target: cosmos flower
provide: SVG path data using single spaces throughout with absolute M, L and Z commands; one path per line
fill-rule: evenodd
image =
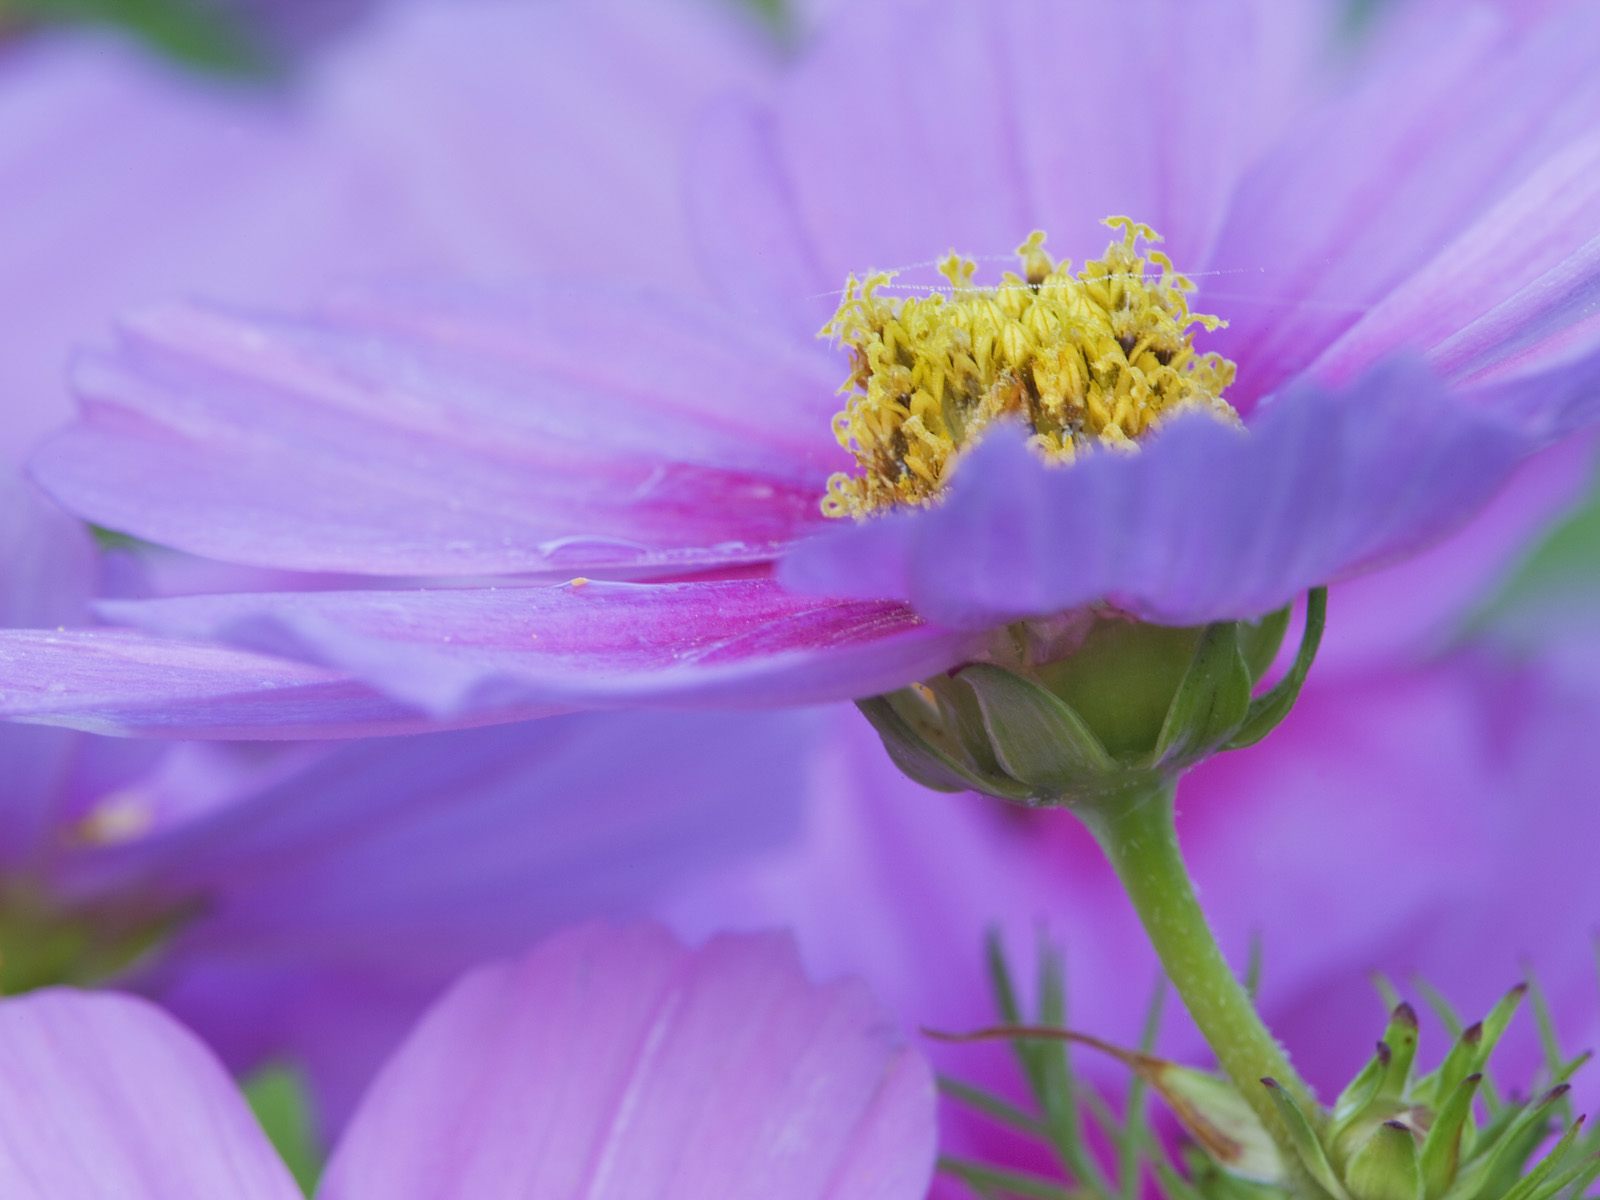
M 584 926 L 559 934 L 522 958 L 472 972 L 434 1006 L 373 1084 L 316 1193 L 327 1200 L 584 1195 L 593 1197 L 759 1195 L 781 1200 L 912 1200 L 925 1194 L 934 1151 L 932 1078 L 919 1055 L 901 1046 L 863 987 L 808 985 L 786 940 L 770 935 L 720 938 L 692 952 L 655 926 Z M 129 997 L 53 991 L 0 1003 L 0 1111 L 9 1135 L 0 1149 L 0 1185 L 17 1200 L 242 1198 L 288 1200 L 301 1194 L 234 1089 L 202 1043 L 160 1011 Z
M 815 721 L 809 714 L 630 714 L 559 717 L 530 728 L 503 727 L 330 746 L 249 747 L 133 741 L 15 725 L 0 729 L 0 994 L 65 982 L 116 984 L 158 999 L 183 1017 L 237 1071 L 289 1059 L 307 1075 L 326 1128 L 340 1127 L 372 1072 L 420 1011 L 456 974 L 490 957 L 517 952 L 559 924 L 600 914 L 648 912 L 695 876 L 794 836 Z M 80 525 L 1 477 L 0 619 L 42 625 L 81 621 L 100 566 Z
M 95 522 L 209 557 L 294 570 L 398 578 L 404 585 L 107 604 L 104 615 L 153 635 L 7 635 L 9 714 L 113 729 L 262 736 L 371 731 L 372 689 L 449 724 L 622 703 L 770 705 L 872 695 L 996 653 L 991 635 L 1007 623 L 1109 604 L 1125 614 L 1176 625 L 1263 614 L 1307 589 L 1416 552 L 1486 504 L 1520 464 L 1591 420 L 1596 404 L 1591 239 L 1600 87 L 1586 63 L 1596 10 L 1574 3 L 1524 30 L 1489 7 L 1440 23 L 1426 5 L 1408 7 L 1352 63 L 1308 63 L 1315 6 L 1231 5 L 1204 18 L 1173 4 L 971 6 L 885 0 L 832 22 L 774 93 L 729 97 L 708 112 L 684 179 L 699 266 L 716 291 L 632 289 L 617 278 L 519 287 L 510 294 L 432 287 L 353 290 L 298 318 L 179 303 L 128 319 L 114 347 L 82 356 L 73 377 L 83 416 L 36 459 L 36 475 L 67 508 Z M 298 664 L 214 678 L 205 704 L 175 709 L 159 685 L 160 661 L 196 652 L 164 637 L 226 641 Z M 1035 230 L 1086 267 L 1075 270 L 1029 239 L 1013 283 L 979 278 L 958 254 L 946 264 L 954 291 L 929 297 L 916 273 L 870 274 L 957 248 L 987 257 Z M 1122 211 L 1153 223 L 1169 240 L 1125 222 L 1098 259 L 1101 217 Z M 1017 69 L 1044 45 L 1071 52 L 1074 70 Z M 1155 87 L 1119 87 L 1130 45 Z M 869 501 L 826 516 L 842 486 Z M 812 336 L 834 308 L 833 348 Z

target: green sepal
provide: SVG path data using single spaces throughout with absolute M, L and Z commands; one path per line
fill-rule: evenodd
M 1320 647 L 1326 619 L 1326 587 L 1317 587 L 1308 592 L 1305 625 L 1295 659 L 1282 679 L 1266 693 L 1251 702 L 1243 724 L 1226 743 L 1225 748 L 1231 750 L 1250 746 L 1264 738 L 1288 715 L 1299 695 Z
M 901 771 L 915 781 L 933 790 L 945 792 L 959 792 L 974 790 L 1018 800 L 1028 799 L 1029 791 L 1009 780 L 984 777 L 937 744 L 936 740 L 922 734 L 892 701 L 891 697 L 879 696 L 857 701 L 857 706 L 879 735 L 890 758 Z
M 1153 755 L 1154 765 L 1180 764 L 1211 751 L 1228 739 L 1245 721 L 1251 707 L 1252 675 L 1240 647 L 1238 622 L 1228 621 L 1207 626 L 1197 645 L 1185 675 L 1167 711 Z
M 1058 796 L 1107 779 L 1117 771 L 1117 765 L 1088 726 L 1071 706 L 1035 683 L 992 664 L 973 664 L 961 670 L 955 677 L 970 688 L 982 713 L 985 727 L 996 758 L 1007 775 L 1038 794 Z
M 1294 1148 L 1306 1172 L 1314 1182 L 1335 1200 L 1352 1200 L 1338 1178 L 1316 1133 L 1303 1111 L 1276 1080 L 1268 1078 L 1261 1080 L 1282 1115 Z
M 1503 1196 L 1500 1200 L 1542 1200 L 1563 1190 L 1560 1186 L 1547 1190 L 1547 1186 L 1561 1163 L 1579 1137 L 1585 1120 L 1581 1115 L 1566 1130 L 1558 1141 L 1538 1164 Z
M 1346 1186 L 1353 1200 L 1421 1200 L 1424 1194 L 1415 1138 L 1407 1125 L 1398 1121 L 1385 1121 L 1377 1126 L 1352 1156 L 1345 1175 Z
M 1591 1156 L 1547 1178 L 1525 1194 L 1519 1191 L 1521 1184 L 1502 1200 L 1553 1200 L 1557 1197 L 1572 1197 L 1584 1195 L 1589 1187 L 1600 1175 L 1600 1157 Z
M 1547 1110 L 1563 1098 L 1571 1087 L 1564 1083 L 1548 1092 L 1536 1102 L 1521 1109 L 1496 1136 L 1484 1138 L 1489 1148 L 1467 1163 L 1444 1194 L 1444 1200 L 1500 1200 L 1494 1185 L 1509 1175 L 1514 1179 L 1520 1164 L 1543 1136 L 1543 1122 Z
M 1445 1193 L 1456 1176 L 1466 1148 L 1464 1136 L 1471 1121 L 1473 1101 L 1482 1078 L 1481 1074 L 1474 1073 L 1461 1080 L 1438 1110 L 1422 1146 L 1420 1162 L 1426 1197 L 1436 1200 Z
M 1239 646 L 1253 681 L 1260 680 L 1271 667 L 1281 649 L 1289 624 L 1292 607 L 1286 606 L 1256 620 L 1239 622 Z
M 1378 1050 L 1340 1094 L 1334 1104 L 1332 1111 L 1335 1131 L 1346 1121 L 1358 1118 L 1375 1100 L 1386 1073 L 1390 1052 L 1386 1044 L 1380 1041 Z
M 1381 1099 L 1398 1102 L 1406 1095 L 1418 1043 L 1418 1019 L 1415 1011 L 1409 1004 L 1401 1003 L 1394 1010 L 1382 1039 L 1391 1052 L 1376 1095 Z
M 1454 1094 L 1464 1080 L 1474 1074 L 1480 1075 L 1486 1056 L 1480 1052 L 1484 1031 L 1483 1024 L 1479 1022 L 1468 1027 L 1457 1037 L 1442 1063 L 1436 1070 L 1418 1080 L 1416 1090 L 1419 1100 L 1434 1107 L 1440 1106 Z

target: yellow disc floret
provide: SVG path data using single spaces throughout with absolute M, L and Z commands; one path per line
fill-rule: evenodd
M 1056 263 L 1044 250 L 1044 233 L 1034 232 L 1018 250 L 1023 274 L 1006 273 L 997 287 L 976 286 L 976 262 L 952 252 L 939 266 L 950 288 L 893 298 L 893 272 L 848 279 L 842 303 L 821 334 L 850 350 L 847 407 L 834 418 L 834 434 L 856 460 L 860 472 L 830 477 L 822 508 L 827 516 L 862 516 L 893 505 L 925 505 L 936 499 L 963 451 L 997 421 L 1016 420 L 1031 430 L 1031 442 L 1049 462 L 1071 462 L 1078 451 L 1096 445 L 1126 448 L 1174 412 L 1197 408 L 1234 423 L 1238 416 L 1221 395 L 1234 378 L 1234 363 L 1216 354 L 1194 351 L 1194 329 L 1214 330 L 1226 323 L 1187 307 L 1194 284 L 1163 253 L 1142 247 L 1160 240 L 1152 228 L 1120 216 L 1105 221 L 1122 236 L 1074 275 L 1069 262 Z

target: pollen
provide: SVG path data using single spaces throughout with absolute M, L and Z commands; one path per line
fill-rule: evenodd
M 1104 223 L 1120 234 L 1101 256 L 1074 273 L 1070 261 L 1056 262 L 1044 249 L 1045 234 L 1035 231 L 1018 249 L 1021 273 L 1007 272 L 996 286 L 976 285 L 977 262 L 952 252 L 938 266 L 949 287 L 898 295 L 893 271 L 849 278 L 838 310 L 820 334 L 849 351 L 851 371 L 839 394 L 849 397 L 833 423 L 835 436 L 855 459 L 859 471 L 832 475 L 820 507 L 827 517 L 864 517 L 887 508 L 935 503 L 963 454 L 995 424 L 1008 421 L 1023 425 L 1044 460 L 1064 464 L 1093 447 L 1135 450 L 1140 439 L 1176 413 L 1197 410 L 1234 424 L 1239 416 L 1221 395 L 1234 378 L 1235 364 L 1215 353 L 1199 353 L 1192 343 L 1197 330 L 1214 331 L 1226 322 L 1189 309 L 1194 283 L 1152 246 L 1161 240 L 1152 228 L 1125 217 L 1110 217 Z

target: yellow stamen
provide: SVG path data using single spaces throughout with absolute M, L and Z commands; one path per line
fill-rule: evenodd
M 963 452 L 999 420 L 1017 420 L 1029 427 L 1032 445 L 1050 462 L 1070 463 L 1079 451 L 1098 445 L 1127 450 L 1174 412 L 1197 409 L 1233 423 L 1239 418 L 1221 394 L 1234 378 L 1235 364 L 1219 355 L 1194 351 L 1194 328 L 1216 330 L 1226 322 L 1188 309 L 1194 285 L 1159 251 L 1142 252 L 1142 244 L 1161 240 L 1153 229 L 1125 217 L 1110 217 L 1104 222 L 1122 236 L 1074 275 L 1069 261 L 1055 262 L 1044 249 L 1045 234 L 1036 231 L 1017 249 L 1023 274 L 1007 272 L 997 287 L 975 286 L 976 263 L 953 252 L 939 265 L 951 288 L 903 298 L 884 298 L 895 275 L 885 272 L 848 280 L 840 308 L 820 333 L 850 351 L 851 373 L 840 391 L 850 398 L 832 423 L 837 439 L 855 457 L 860 473 L 831 476 L 821 509 L 828 517 L 862 516 L 896 505 L 926 505 L 936 500 Z

